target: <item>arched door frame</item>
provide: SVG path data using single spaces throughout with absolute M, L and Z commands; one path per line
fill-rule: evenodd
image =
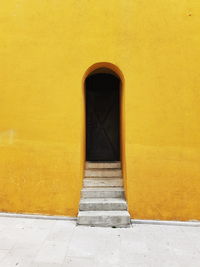
M 125 99 L 124 98 L 124 94 L 125 80 L 121 70 L 115 65 L 111 63 L 107 62 L 100 62 L 92 65 L 86 70 L 83 76 L 82 80 L 83 100 L 83 125 L 82 129 L 83 129 L 82 135 L 83 137 L 82 141 L 83 165 L 84 166 L 86 154 L 86 126 L 85 101 L 85 80 L 89 75 L 94 73 L 98 73 L 98 70 L 106 69 L 109 70 L 119 78 L 121 82 L 120 85 L 120 155 L 122 166 L 123 175 L 124 179 L 126 177 L 125 170 L 125 141 L 125 123 L 124 119 L 125 115 L 124 108 L 124 103 Z M 124 182 L 125 188 L 126 186 Z

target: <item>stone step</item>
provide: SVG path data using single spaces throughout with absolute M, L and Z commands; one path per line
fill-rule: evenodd
M 81 192 L 82 199 L 83 198 L 120 198 L 124 197 L 124 191 L 123 187 L 109 187 L 99 188 L 93 187 L 95 188 L 83 188 Z
M 121 162 L 115 161 L 117 162 L 86 162 L 85 167 L 87 169 L 120 169 L 121 167 Z
M 127 210 L 127 205 L 125 199 L 121 198 L 83 198 L 85 199 L 81 199 L 79 208 L 81 212 L 82 211 L 97 211 L 95 210 L 104 211 L 123 210 Z
M 85 178 L 83 181 L 84 188 L 85 187 L 118 187 L 123 186 L 123 179 L 119 178 Z
M 129 211 L 79 211 L 77 223 L 79 225 L 99 226 L 104 227 L 129 227 L 130 225 L 130 216 L 128 212 Z
M 121 169 L 89 169 L 85 170 L 85 178 L 89 178 L 91 177 L 95 178 L 100 177 L 100 178 L 107 177 L 117 177 L 121 178 L 122 177 L 122 173 Z

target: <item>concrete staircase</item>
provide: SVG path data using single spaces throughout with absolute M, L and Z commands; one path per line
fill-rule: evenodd
M 79 208 L 77 225 L 99 226 L 108 227 L 130 227 L 130 216 L 127 210 L 127 204 L 124 198 L 123 179 L 122 180 L 121 162 L 112 162 L 98 163 L 86 162 L 85 173 L 83 184 L 83 188 L 81 192 L 81 198 Z

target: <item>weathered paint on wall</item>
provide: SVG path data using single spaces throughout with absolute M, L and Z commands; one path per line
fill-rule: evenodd
M 81 0 L 77 1 L 47 0 L 43 1 L 8 0 L 1 1 L 0 18 L 0 211 L 72 215 L 77 215 L 82 179 L 84 156 L 84 102 L 82 80 L 85 71 L 96 62 L 109 62 L 119 67 L 124 76 L 124 127 L 123 138 L 125 149 L 123 156 L 127 198 L 131 215 L 135 218 L 158 219 L 200 219 L 200 92 L 199 88 L 200 80 L 200 2 L 195 0 L 163 0 L 135 1 L 113 0 L 107 1 Z

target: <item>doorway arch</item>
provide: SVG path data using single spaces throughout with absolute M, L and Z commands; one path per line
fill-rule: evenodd
M 93 68 L 90 72 L 88 71 L 87 75 L 84 81 L 85 97 L 85 111 L 86 117 L 85 121 L 86 135 L 86 161 L 101 162 L 106 162 L 121 161 L 121 135 L 120 137 L 121 129 L 121 122 L 120 118 L 121 112 L 121 87 L 122 81 L 120 76 L 113 69 L 106 66 L 100 66 L 96 68 Z

